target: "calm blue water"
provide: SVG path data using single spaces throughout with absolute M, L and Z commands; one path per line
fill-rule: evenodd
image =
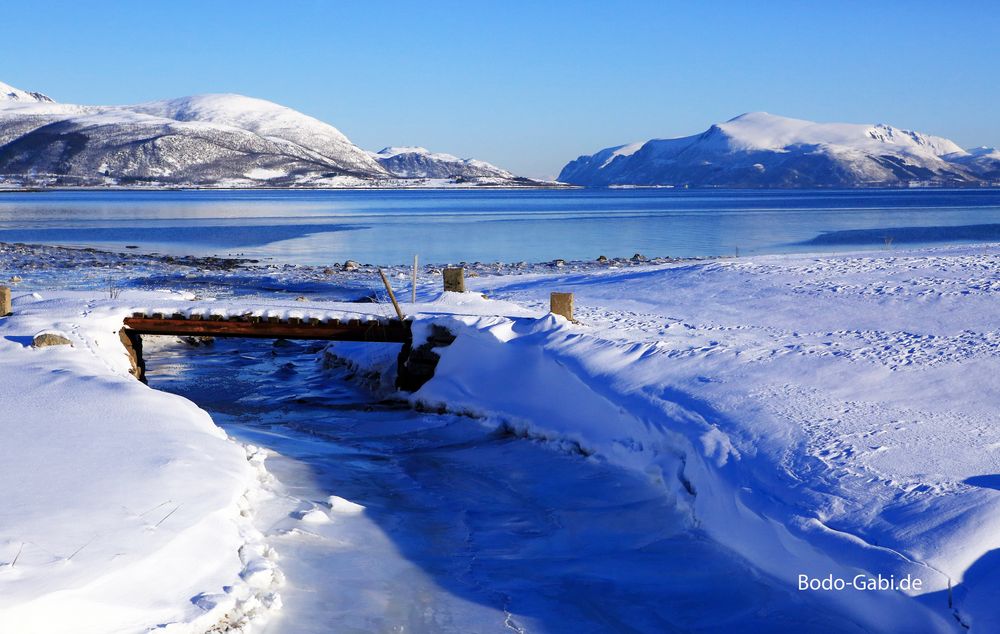
M 368 263 L 403 264 L 419 253 L 423 262 L 530 261 L 626 256 L 639 252 L 649 256 L 692 256 L 809 251 L 876 249 L 902 245 L 1000 240 L 1000 190 L 749 191 L 741 190 L 396 191 L 271 191 L 53 192 L 0 195 L 0 241 L 59 244 L 121 249 L 131 244 L 143 252 L 206 255 L 241 255 L 307 264 L 325 264 L 350 258 Z

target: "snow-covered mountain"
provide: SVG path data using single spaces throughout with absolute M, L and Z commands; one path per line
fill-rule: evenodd
M 470 181 L 478 179 L 515 180 L 519 178 L 511 173 L 489 163 L 474 159 L 462 159 L 449 154 L 431 152 L 421 147 L 387 147 L 371 155 L 390 173 L 400 178 L 459 179 Z
M 967 151 L 948 139 L 883 125 L 818 123 L 757 112 L 741 115 L 695 136 L 670 139 L 658 139 L 604 149 L 592 155 L 582 156 L 563 167 L 558 180 L 584 186 L 654 185 L 738 187 L 843 187 L 929 185 L 973 185 L 994 183 L 1000 180 L 1000 155 L 990 147 Z
M 52 102 L 53 100 L 44 94 L 35 92 L 29 92 L 21 90 L 0 81 L 0 102 L 12 102 L 25 103 L 32 102 L 39 103 Z
M 472 173 L 487 163 L 453 160 L 468 166 L 429 183 L 426 176 L 392 172 L 376 156 L 356 146 L 335 127 L 286 107 L 267 101 L 234 94 L 203 95 L 125 106 L 83 106 L 54 103 L 49 97 L 0 84 L 0 186 L 188 186 L 211 187 L 387 187 L 460 184 L 535 185 L 495 167 L 486 179 Z M 445 164 L 444 158 L 431 161 Z

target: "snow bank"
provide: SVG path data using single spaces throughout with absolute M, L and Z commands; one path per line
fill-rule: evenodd
M 0 481 L 4 490 L 0 511 L 0 630 L 22 634 L 49 632 L 140 632 L 159 627 L 171 632 L 202 632 L 221 623 L 238 628 L 277 604 L 276 586 L 280 579 L 270 553 L 248 520 L 263 472 L 259 456 L 228 440 L 207 414 L 183 398 L 150 389 L 127 374 L 131 366 L 117 335 L 128 309 L 93 300 L 93 294 L 61 293 L 51 300 L 29 295 L 14 297 L 15 316 L 0 320 Z M 32 334 L 53 329 L 65 333 L 73 345 L 35 349 L 30 346 Z
M 591 337 L 559 317 L 550 316 L 533 321 L 472 317 L 437 320 L 459 334 L 453 345 L 442 349 L 436 376 L 412 397 L 416 403 L 485 417 L 528 437 L 550 440 L 565 448 L 645 473 L 672 493 L 680 507 L 689 509 L 693 523 L 750 560 L 755 566 L 793 585 L 799 574 L 851 578 L 866 571 L 902 576 L 909 574 L 925 579 L 925 587 L 937 590 L 947 587 L 947 579 L 888 550 L 870 546 L 798 515 L 795 510 L 769 498 L 786 483 L 775 480 L 767 465 L 756 465 L 752 447 L 745 447 L 719 428 L 724 423 L 709 410 L 671 390 L 664 378 L 670 375 L 669 360 L 651 345 L 621 344 Z M 829 596 L 864 626 L 882 632 L 901 626 L 926 631 L 951 631 L 951 622 L 944 610 L 934 613 L 907 596 L 892 594 L 875 596 L 860 593 Z
M 1000 286 L 992 272 L 1000 268 L 998 248 L 978 246 L 858 256 L 779 256 L 563 275 L 474 278 L 470 285 L 504 301 L 442 299 L 417 322 L 443 324 L 459 336 L 442 354 L 435 377 L 411 398 L 420 404 L 471 413 L 526 436 L 556 441 L 567 449 L 629 467 L 663 482 L 697 527 L 750 560 L 756 567 L 794 587 L 800 574 L 852 578 L 858 574 L 919 578 L 922 587 L 901 592 L 833 592 L 824 597 L 873 631 L 952 631 L 964 624 L 988 632 L 997 618 L 990 600 L 997 576 L 993 554 L 1000 546 L 1000 500 L 998 480 L 1000 433 L 994 426 L 1000 383 L 1000 336 L 993 319 Z M 581 327 L 544 314 L 550 290 L 574 290 Z

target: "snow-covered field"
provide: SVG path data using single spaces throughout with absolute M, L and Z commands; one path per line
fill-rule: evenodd
M 270 551 L 248 517 L 264 473 L 252 451 L 229 441 L 207 414 L 185 399 L 149 389 L 129 375 L 130 364 L 118 335 L 124 312 L 107 301 L 95 301 L 93 293 L 63 292 L 49 299 L 37 293 L 17 296 L 14 316 L 0 320 L 0 398 L 3 410 L 0 452 L 0 631 L 13 633 L 54 632 L 142 632 L 157 626 L 172 632 L 202 632 L 224 624 L 240 625 L 276 602 L 277 577 Z M 60 333 L 72 344 L 33 349 L 32 338 L 40 332 Z
M 458 337 L 442 354 L 435 378 L 408 399 L 480 417 L 490 424 L 641 476 L 665 493 L 686 522 L 745 559 L 761 576 L 796 592 L 800 577 L 856 579 L 857 575 L 918 579 L 920 589 L 816 591 L 802 595 L 868 631 L 996 631 L 1000 613 L 991 599 L 1000 586 L 1000 493 L 1000 432 L 996 428 L 1000 336 L 995 317 L 1000 289 L 1000 246 L 973 246 L 835 256 L 774 256 L 695 262 L 482 266 L 467 284 L 478 293 L 440 294 L 435 271 L 423 270 L 416 305 L 403 307 L 417 319 L 416 333 L 432 322 L 449 327 Z M 359 311 L 388 315 L 385 304 L 344 303 L 377 289 L 369 270 L 349 272 L 222 263 L 202 269 L 198 262 L 88 254 L 90 267 L 66 271 L 72 250 L 0 247 L 0 280 L 19 274 L 13 317 L 0 321 L 0 387 L 3 405 L 0 483 L 7 499 L 0 507 L 0 625 L 17 624 L 13 631 L 66 631 L 52 614 L 95 631 L 141 631 L 174 621 L 176 631 L 201 631 L 237 609 L 256 614 L 258 605 L 272 602 L 281 576 L 254 521 L 255 497 L 265 495 L 259 458 L 223 438 L 204 413 L 183 399 L 151 390 L 130 378 L 116 332 L 121 317 L 138 308 L 250 305 L 277 311 Z M 331 353 L 367 369 L 391 373 L 393 357 L 369 354 L 363 345 L 334 344 Z M 579 325 L 546 315 L 549 291 L 574 291 Z M 31 350 L 30 337 L 46 328 L 65 332 L 75 346 Z M 726 597 L 726 579 L 719 579 L 717 598 Z

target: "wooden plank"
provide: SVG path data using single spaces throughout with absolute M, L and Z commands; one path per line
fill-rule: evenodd
M 252 338 L 383 342 L 406 343 L 411 340 L 410 322 L 395 320 L 382 324 L 376 321 L 362 322 L 358 319 L 352 319 L 346 324 L 329 322 L 317 324 L 304 323 L 300 320 L 279 323 L 224 320 L 215 321 L 182 319 L 125 318 L 125 326 L 137 334 L 187 336 L 235 337 Z
M 0 286 L 0 317 L 12 314 L 12 292 L 10 287 L 4 286 Z

